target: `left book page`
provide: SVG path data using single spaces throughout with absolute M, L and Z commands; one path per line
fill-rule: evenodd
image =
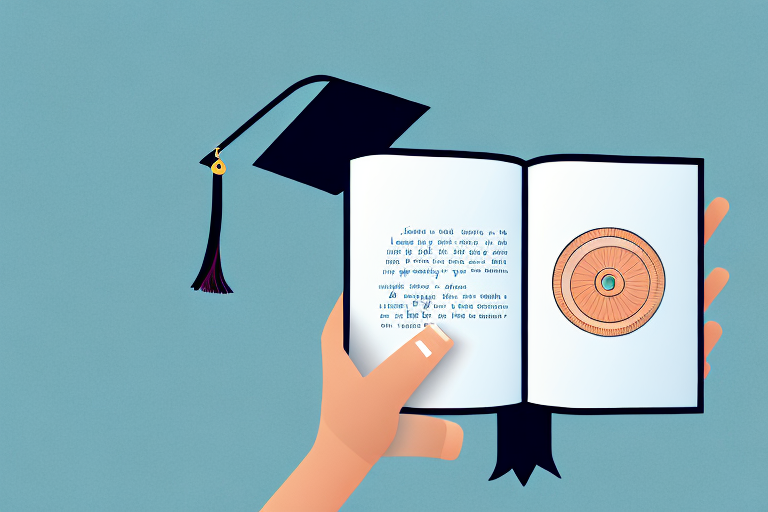
M 436 323 L 455 341 L 453 348 L 410 398 L 406 407 L 436 409 L 460 409 L 506 405 L 521 402 L 521 342 L 522 168 L 514 163 L 485 159 L 387 154 L 363 157 L 351 161 L 349 195 L 349 297 L 349 355 L 364 376 L 429 323 Z

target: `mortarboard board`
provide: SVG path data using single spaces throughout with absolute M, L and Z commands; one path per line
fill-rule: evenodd
M 358 157 L 383 151 L 391 146 L 430 107 L 389 94 L 326 75 L 316 75 L 297 82 L 284 91 L 236 130 L 199 162 L 213 171 L 213 187 L 210 232 L 204 260 L 199 273 L 192 286 L 196 290 L 214 293 L 232 293 L 222 274 L 219 245 L 222 211 L 222 177 L 226 169 L 219 153 L 283 100 L 305 85 L 318 82 L 329 82 L 252 165 L 333 194 L 344 191 L 350 160 Z

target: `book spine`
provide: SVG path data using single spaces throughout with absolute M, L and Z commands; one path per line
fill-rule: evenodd
M 521 270 L 522 274 L 521 279 L 521 378 L 521 402 L 524 403 L 528 402 L 528 178 L 529 166 L 525 165 L 522 169 L 522 216 Z

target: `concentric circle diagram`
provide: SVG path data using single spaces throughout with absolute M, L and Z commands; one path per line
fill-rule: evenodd
M 662 301 L 665 285 L 665 276 L 662 262 L 652 247 L 644 240 L 632 232 L 616 228 L 599 228 L 587 232 L 575 238 L 561 253 L 554 268 L 552 285 L 555 299 L 560 310 L 570 322 L 584 331 L 601 336 L 611 337 L 630 333 L 640 328 L 651 319 Z

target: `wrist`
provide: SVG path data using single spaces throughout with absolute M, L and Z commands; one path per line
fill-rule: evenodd
M 270 512 L 288 510 L 334 511 L 339 509 L 368 473 L 372 466 L 353 451 L 330 430 L 321 419 L 318 435 L 313 446 L 300 464 L 262 510 Z
M 362 473 L 363 477 L 369 471 L 375 462 L 373 463 L 366 460 L 353 450 L 343 441 L 338 437 L 322 418 L 321 418 L 317 436 L 308 456 L 310 455 L 318 460 L 329 460 L 333 461 L 334 469 L 341 470 L 351 474 L 357 474 Z

